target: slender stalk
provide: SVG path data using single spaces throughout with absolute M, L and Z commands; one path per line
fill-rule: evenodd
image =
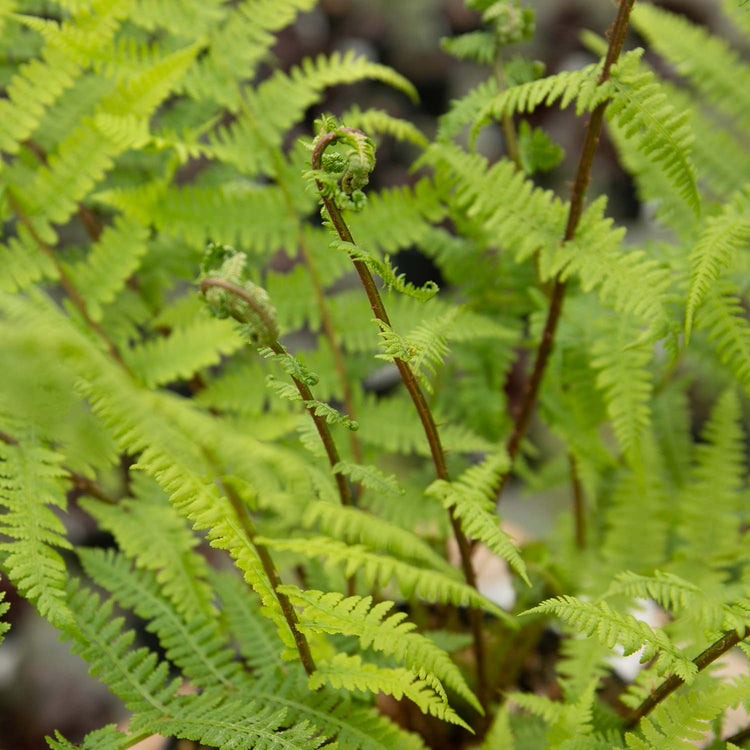
M 424 430 L 438 477 L 449 482 L 450 477 L 438 430 L 431 411 L 416 377 L 409 364 L 397 357 L 395 363 L 404 384 L 414 404 Z M 487 685 L 484 648 L 482 633 L 482 613 L 472 607 L 469 611 L 477 669 L 477 693 L 480 703 L 484 706 L 487 701 Z M 390 326 L 390 320 L 377 287 L 368 267 L 362 260 L 351 258 L 366 293 L 372 310 L 376 318 Z M 476 588 L 476 576 L 472 565 L 470 544 L 451 508 L 449 513 L 452 529 L 458 545 L 463 573 L 467 584 Z M 341 240 L 352 244 L 356 244 L 339 208 L 324 192 L 322 184 L 316 180 L 317 186 L 327 212 Z M 313 152 L 312 163 L 313 169 L 318 170 L 323 152 L 339 136 L 334 132 L 329 132 L 320 138 Z M 349 128 L 341 128 L 343 132 L 359 133 L 359 131 Z
M 533 370 L 525 386 L 522 403 L 514 423 L 513 430 L 507 444 L 507 450 L 512 464 L 527 430 L 538 397 L 541 384 L 552 348 L 557 327 L 562 310 L 567 284 L 558 273 L 552 290 L 549 311 L 537 352 Z M 608 100 L 604 100 L 593 111 L 586 128 L 584 142 L 575 180 L 571 188 L 570 205 L 563 242 L 571 241 L 575 236 L 580 221 L 594 157 L 598 145 Z M 623 45 L 634 0 L 621 0 L 615 22 L 609 34 L 609 44 L 603 68 L 598 80 L 600 85 L 609 79 L 612 65 L 617 62 Z M 501 495 L 510 474 L 510 468 L 499 480 L 496 486 L 497 496 Z
M 99 324 L 90 317 L 85 301 L 60 263 L 51 247 L 42 239 L 31 221 L 12 192 L 7 190 L 9 204 L 44 254 L 50 258 L 58 273 L 61 284 L 68 295 L 81 314 L 88 326 L 104 341 L 111 356 L 122 367 L 130 373 L 130 369 L 125 363 L 114 344 Z
M 225 484 L 219 480 L 222 489 L 228 498 L 250 542 L 253 546 L 258 556 L 292 634 L 303 666 L 309 677 L 315 670 L 315 664 L 306 638 L 303 633 L 299 630 L 297 614 L 287 596 L 277 590 L 281 583 L 281 579 L 268 549 L 256 543 L 257 533 L 244 503 L 231 486 Z
M 307 384 L 292 376 L 291 377 L 308 411 L 314 422 L 332 469 L 339 463 L 340 457 L 329 427 L 325 419 L 316 414 L 313 406 L 307 404 L 315 399 Z M 220 287 L 239 297 L 249 305 L 258 314 L 267 330 L 273 330 L 273 323 L 269 320 L 265 311 L 245 289 L 224 279 L 216 278 L 206 278 L 201 281 L 200 288 L 202 292 L 211 287 Z M 351 496 L 348 484 L 344 476 L 334 470 L 334 475 L 338 488 L 340 500 L 343 505 L 351 505 Z M 273 341 L 269 346 L 275 354 L 287 355 L 285 348 L 277 341 Z
M 573 502 L 573 507 L 575 523 L 575 533 L 576 545 L 579 550 L 583 550 L 586 544 L 585 510 L 584 505 L 582 488 L 578 471 L 578 465 L 575 457 L 572 453 L 568 455 L 570 471 Z
M 522 170 L 517 134 L 515 124 L 511 115 L 505 113 L 502 117 L 502 128 L 505 139 L 506 150 L 508 156 L 514 163 L 519 171 Z M 498 94 L 505 88 L 504 77 L 499 54 L 495 62 L 495 74 L 498 85 Z
M 676 675 L 672 675 L 668 678 L 651 693 L 643 701 L 627 718 L 625 722 L 625 727 L 631 729 L 635 727 L 641 719 L 649 713 L 660 703 L 683 684 L 684 680 Z M 746 629 L 741 635 L 734 630 L 724 633 L 719 639 L 706 649 L 693 660 L 699 671 L 701 671 L 750 635 L 750 629 Z
M 71 481 L 75 489 L 101 502 L 112 505 L 117 504 L 116 500 L 108 495 L 100 485 L 94 481 L 66 467 L 63 467 L 67 474 L 66 478 Z
M 313 255 L 304 236 L 289 188 L 282 178 L 284 171 L 282 158 L 277 148 L 266 147 L 276 166 L 276 183 L 279 187 L 290 215 L 298 226 L 298 245 L 309 274 L 313 287 L 317 306 L 320 313 L 322 328 L 332 353 L 346 413 L 353 419 L 357 419 L 353 395 L 346 369 L 345 361 L 337 333 L 333 324 L 324 291 Z M 256 137 L 266 146 L 265 138 L 257 125 L 256 118 L 249 106 L 244 95 L 240 89 L 239 98 L 243 112 L 253 127 Z M 349 431 L 349 437 L 352 455 L 356 463 L 362 463 L 363 457 L 360 441 L 354 431 Z M 356 485 L 356 496 L 362 490 Z

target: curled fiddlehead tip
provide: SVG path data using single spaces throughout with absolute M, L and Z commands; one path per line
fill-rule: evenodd
M 275 311 L 268 294 L 265 290 L 247 278 L 246 271 L 246 255 L 227 245 L 210 242 L 201 264 L 200 286 L 202 295 L 212 313 L 219 318 L 233 317 L 240 325 L 240 331 L 254 346 L 269 346 L 277 341 L 280 335 Z
M 312 144 L 313 155 L 312 160 L 314 174 L 320 190 L 327 196 L 334 197 L 340 208 L 361 208 L 365 200 L 362 190 L 369 182 L 369 177 L 376 163 L 374 142 L 363 131 L 339 125 L 333 117 L 324 116 L 316 121 L 317 135 Z M 330 154 L 323 153 L 335 143 L 338 149 Z
M 482 19 L 486 23 L 491 24 L 494 28 L 495 35 L 499 44 L 504 45 L 514 44 L 530 39 L 533 35 L 535 27 L 535 15 L 533 10 L 528 8 L 522 8 L 518 0 L 511 2 L 501 0 L 490 5 L 484 11 Z

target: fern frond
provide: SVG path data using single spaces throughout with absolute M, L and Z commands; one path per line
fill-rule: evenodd
M 656 667 L 659 673 L 673 672 L 690 685 L 697 673 L 697 666 L 685 656 L 661 629 L 653 629 L 645 623 L 628 614 L 622 614 L 614 610 L 605 602 L 594 603 L 577 599 L 571 596 L 562 596 L 557 598 L 549 599 L 523 614 L 553 614 L 569 624 L 586 636 L 594 636 L 607 647 L 612 648 L 619 643 L 624 649 L 624 655 L 630 655 L 643 647 L 642 662 L 656 657 Z
M 637 148 L 648 158 L 659 165 L 672 184 L 697 215 L 700 211 L 700 197 L 697 186 L 695 170 L 690 160 L 690 153 L 694 137 L 689 127 L 690 111 L 678 111 L 670 104 L 668 96 L 662 89 L 655 75 L 638 64 L 643 50 L 634 50 L 624 56 L 612 70 L 613 95 L 606 113 L 608 118 L 616 122 L 626 139 L 635 138 Z
M 53 259 L 43 252 L 31 237 L 26 227 L 20 226 L 16 237 L 10 237 L 5 244 L 0 245 L 0 288 L 4 291 L 13 292 L 27 288 L 44 279 L 55 280 L 59 278 L 59 271 L 55 265 Z
M 90 663 L 90 671 L 109 687 L 124 703 L 126 708 L 139 714 L 130 727 L 132 731 L 150 720 L 159 718 L 168 712 L 167 703 L 175 695 L 180 683 L 179 678 L 168 682 L 169 666 L 146 648 L 129 650 L 136 634 L 132 631 L 123 630 L 124 619 L 120 616 L 111 620 L 112 600 L 103 602 L 98 596 L 84 588 L 78 588 L 77 581 L 69 582 L 67 602 L 74 617 L 77 628 L 71 651 Z
M 84 498 L 79 501 L 80 506 L 96 519 L 100 526 L 113 534 L 120 550 L 135 561 L 137 567 L 154 572 L 164 594 L 179 611 L 187 617 L 209 616 L 215 613 L 211 590 L 206 581 L 208 567 L 204 558 L 194 550 L 200 541 L 176 514 L 163 493 L 152 481 L 136 473 L 133 479 L 135 498 L 127 498 L 112 506 Z
M 687 77 L 705 99 L 745 127 L 750 123 L 750 65 L 742 61 L 728 43 L 688 20 L 685 16 L 669 12 L 650 4 L 645 3 L 634 8 L 632 21 L 637 30 L 648 42 L 650 47 L 666 58 L 675 68 L 679 74 Z M 732 71 L 732 75 L 727 75 L 728 70 Z
M 489 65 L 494 61 L 498 45 L 497 39 L 493 33 L 486 31 L 479 30 L 472 32 L 468 32 L 452 38 L 441 38 L 441 46 L 444 51 L 459 59 L 469 59 L 481 64 Z
M 696 328 L 707 331 L 708 342 L 713 344 L 720 361 L 727 366 L 729 370 L 744 389 L 746 393 L 750 393 L 750 324 L 747 319 L 747 313 L 738 295 L 735 285 L 726 280 L 720 280 L 706 298 L 696 314 Z
M 442 203 L 440 193 L 429 179 L 423 178 L 412 187 L 399 187 L 370 194 L 362 211 L 349 213 L 347 220 L 354 238 L 361 238 L 370 247 L 375 246 L 385 253 L 393 253 L 403 248 L 420 244 L 431 226 L 443 220 L 446 214 L 446 208 Z
M 117 217 L 113 226 L 106 228 L 85 259 L 68 268 L 74 286 L 83 294 L 88 312 L 94 320 L 102 320 L 101 305 L 112 302 L 127 280 L 138 267 L 147 250 L 146 242 L 147 234 L 146 229 L 136 221 L 128 218 Z
M 328 537 L 317 537 L 306 539 L 270 539 L 260 536 L 257 541 L 273 549 L 293 551 L 311 558 L 322 556 L 334 563 L 345 563 L 345 575 L 348 577 L 360 571 L 369 585 L 376 583 L 385 586 L 392 578 L 396 580 L 403 596 L 409 597 L 414 595 L 425 601 L 450 603 L 482 609 L 495 615 L 507 623 L 515 623 L 514 619 L 474 589 L 443 573 L 418 567 L 385 555 L 379 555 L 360 545 L 349 545 Z
M 500 476 L 510 467 L 507 455 L 503 452 L 488 456 L 483 463 L 471 467 L 452 483 L 437 479 L 425 492 L 440 500 L 445 508 L 450 510 L 459 521 L 462 529 L 469 538 L 483 542 L 493 552 L 507 561 L 526 583 L 530 585 L 525 564 L 511 538 L 499 527 L 499 520 L 495 513 L 495 488 Z
M 373 664 L 363 663 L 360 657 L 338 653 L 331 660 L 320 662 L 310 679 L 310 688 L 315 689 L 327 683 L 331 684 L 334 688 L 344 688 L 348 690 L 362 690 L 377 694 L 381 692 L 393 696 L 398 700 L 405 696 L 417 705 L 423 713 L 430 714 L 447 722 L 457 724 L 470 731 L 470 726 L 459 717 L 442 696 L 435 692 L 431 684 L 427 681 L 415 678 L 415 674 L 409 670 L 398 668 L 392 669 L 380 668 Z
M 416 91 L 408 81 L 389 68 L 349 52 L 343 55 L 337 52 L 329 56 L 320 55 L 316 59 L 306 58 L 301 65 L 293 68 L 288 74 L 277 71 L 254 90 L 244 91 L 247 107 L 246 115 L 227 128 L 220 128 L 217 134 L 211 136 L 210 141 L 215 153 L 221 160 L 232 164 L 243 173 L 250 175 L 271 169 L 268 149 L 280 147 L 285 133 L 302 118 L 307 108 L 316 102 L 325 88 L 368 78 L 381 81 L 403 91 L 412 98 L 417 99 Z
M 450 110 L 439 118 L 438 123 L 437 140 L 442 141 L 449 141 L 456 137 L 464 127 L 475 122 L 483 108 L 498 92 L 498 83 L 496 77 L 492 77 L 478 85 L 458 100 L 453 100 L 450 105 Z
M 644 576 L 628 571 L 619 573 L 603 596 L 608 597 L 624 594 L 632 598 L 652 599 L 669 612 L 685 617 L 696 622 L 707 631 L 713 632 L 732 630 L 743 631 L 749 614 L 744 610 L 728 604 L 723 590 L 706 592 L 696 585 L 674 574 L 657 571 L 652 576 Z
M 720 686 L 711 691 L 694 692 L 684 695 L 673 696 L 656 707 L 649 717 L 644 717 L 638 726 L 643 737 L 638 736 L 635 732 L 628 732 L 625 736 L 627 746 L 633 750 L 652 750 L 657 747 L 661 750 L 687 750 L 694 747 L 696 742 L 702 741 L 711 727 L 711 722 L 726 709 L 726 690 Z
M 308 506 L 302 523 L 307 527 L 318 526 L 326 533 L 335 538 L 342 539 L 351 544 L 361 543 L 373 550 L 386 551 L 401 558 L 425 565 L 452 577 L 456 577 L 456 569 L 452 566 L 416 534 L 366 512 L 353 507 L 345 507 L 323 501 L 316 501 Z
M 475 139 L 479 130 L 494 120 L 520 113 L 530 113 L 543 104 L 548 107 L 560 100 L 559 108 L 564 109 L 576 99 L 576 114 L 580 116 L 584 112 L 592 109 L 611 95 L 610 85 L 597 86 L 597 79 L 601 63 L 595 63 L 576 71 L 565 71 L 500 91 L 496 97 L 481 109 L 472 128 L 472 140 Z
M 179 379 L 188 380 L 197 370 L 219 363 L 222 355 L 230 354 L 245 346 L 243 339 L 237 333 L 233 324 L 229 321 L 201 315 L 187 327 L 174 330 L 166 337 L 155 338 L 138 344 L 122 353 L 123 357 L 128 365 L 136 375 L 148 388 L 162 385 Z
M 112 724 L 88 733 L 83 739 L 82 743 L 75 745 L 67 740 L 56 730 L 54 739 L 46 736 L 47 745 L 53 750 L 120 750 L 132 746 L 132 738 L 128 734 L 118 731 L 116 725 Z
M 38 230 L 45 240 L 54 241 L 45 222 L 63 223 L 75 212 L 77 205 L 112 165 L 114 157 L 130 147 L 129 134 L 127 141 L 118 140 L 111 134 L 103 132 L 93 120 L 84 120 L 60 145 L 56 152 L 50 155 L 48 163 L 37 171 L 30 185 L 20 184 L 24 188 L 22 202 L 28 214 L 37 222 Z M 197 55 L 201 45 L 195 44 L 166 56 L 141 75 L 120 85 L 99 103 L 99 113 L 139 118 L 148 117 L 171 91 Z M 14 172 L 18 177 L 18 170 L 10 169 L 12 186 Z
M 176 666 L 198 687 L 222 686 L 229 689 L 236 689 L 247 682 L 248 675 L 243 672 L 241 664 L 235 660 L 234 652 L 228 648 L 215 618 L 204 613 L 181 614 L 176 607 L 161 594 L 156 576 L 148 570 L 135 570 L 124 557 L 110 550 L 79 549 L 78 553 L 87 574 L 99 585 L 106 589 L 120 606 L 134 611 L 136 615 L 148 621 L 147 630 L 156 634 L 167 658 Z
M 706 225 L 690 254 L 691 274 L 686 306 L 685 327 L 685 338 L 688 343 L 696 309 L 701 305 L 711 287 L 720 277 L 724 271 L 730 268 L 736 255 L 747 246 L 750 234 L 750 191 L 744 190 L 734 195 L 718 216 L 708 218 Z
M 623 316 L 618 319 L 603 320 L 602 331 L 593 345 L 591 365 L 598 372 L 596 385 L 603 392 L 615 434 L 625 456 L 636 466 L 640 466 L 640 448 L 643 431 L 650 425 L 650 410 L 649 406 L 652 389 L 651 376 L 648 367 L 653 355 L 653 347 L 648 342 L 633 344 L 635 336 L 632 324 Z
M 435 685 L 438 693 L 442 693 L 441 682 L 454 690 L 478 710 L 482 708 L 465 681 L 460 671 L 445 652 L 425 637 L 413 632 L 416 627 L 413 623 L 405 622 L 406 614 L 401 612 L 385 617 L 387 612 L 393 607 L 393 602 L 384 601 L 373 606 L 372 597 L 344 596 L 338 593 L 325 593 L 318 591 L 303 591 L 293 586 L 287 586 L 282 588 L 295 606 L 304 607 L 299 614 L 300 626 L 319 632 L 356 636 L 363 647 L 393 656 L 421 680 L 426 679 L 429 684 Z
M 368 134 L 381 133 L 401 141 L 409 142 L 421 147 L 427 146 L 428 140 L 417 126 L 407 120 L 395 117 L 382 110 L 370 108 L 363 111 L 358 107 L 354 105 L 341 116 L 341 121 L 344 125 L 362 130 Z
M 360 261 L 365 264 L 382 279 L 386 286 L 420 301 L 425 302 L 434 296 L 438 291 L 438 285 L 432 281 L 428 281 L 421 287 L 417 287 L 410 282 L 406 281 L 405 274 L 398 274 L 396 269 L 392 266 L 389 255 L 385 255 L 382 259 L 369 252 L 362 247 L 345 241 L 338 240 L 331 243 L 331 246 L 349 254 L 352 259 Z
M 19 443 L 14 445 L 0 440 L 0 505 L 5 511 L 0 517 L 0 533 L 12 540 L 1 543 L 0 549 L 4 554 L 4 570 L 16 588 L 36 606 L 42 616 L 64 631 L 73 627 L 73 621 L 65 602 L 65 585 L 68 575 L 64 561 L 55 548 L 71 549 L 73 545 L 67 540 L 65 527 L 53 511 L 52 507 L 66 509 L 65 493 L 61 479 L 65 474 L 61 466 L 62 456 L 47 449 L 36 440 L 19 435 Z
M 405 491 L 398 481 L 395 475 L 387 475 L 376 467 L 372 465 L 365 465 L 357 464 L 347 461 L 340 461 L 332 468 L 335 472 L 343 474 L 349 477 L 352 482 L 360 482 L 364 486 L 378 493 L 396 495 L 403 495 Z
M 506 750 L 516 750 L 516 746 L 514 736 L 509 719 L 509 705 L 506 701 L 499 709 L 496 713 L 491 725 L 479 750 L 495 750 L 500 747 Z
M 44 36 L 46 43 L 41 52 L 41 59 L 36 58 L 21 66 L 8 85 L 6 91 L 7 96 L 0 101 L 0 150 L 13 154 L 17 153 L 21 144 L 36 130 L 45 112 L 80 76 L 86 63 L 99 52 L 106 49 L 111 42 L 120 22 L 128 13 L 132 4 L 131 0 L 95 0 L 87 9 L 59 25 L 51 21 L 44 23 L 43 19 L 18 15 L 18 19 L 32 25 Z
M 677 532 L 684 545 L 681 553 L 691 559 L 712 564 L 730 556 L 735 549 L 742 511 L 745 501 L 741 491 L 745 485 L 745 438 L 739 401 L 735 390 L 729 389 L 718 399 L 704 428 L 701 442 L 696 445 L 694 470 L 681 495 L 679 505 L 680 509 Z M 708 513 L 705 506 L 706 496 L 712 499 Z

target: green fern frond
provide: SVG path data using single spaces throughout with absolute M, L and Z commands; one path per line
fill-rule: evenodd
M 746 310 L 739 296 L 735 285 L 727 280 L 721 279 L 715 286 L 696 313 L 696 328 L 707 331 L 707 341 L 712 344 L 721 362 L 726 365 L 732 374 L 744 389 L 746 393 L 750 393 L 750 324 L 747 319 Z
M 634 7 L 632 21 L 636 29 L 648 42 L 650 47 L 666 58 L 675 68 L 679 74 L 686 77 L 705 99 L 743 126 L 750 124 L 750 65 L 742 61 L 728 43 L 709 33 L 706 29 L 691 22 L 685 16 L 672 13 L 647 3 Z M 727 75 L 728 70 L 732 71 L 732 75 Z
M 373 550 L 386 551 L 403 559 L 422 564 L 455 578 L 456 570 L 438 554 L 420 537 L 414 533 L 359 509 L 321 501 L 309 504 L 302 522 L 307 527 L 317 526 L 334 538 L 342 539 L 350 544 L 362 543 Z
M 370 134 L 380 133 L 394 138 L 400 141 L 409 142 L 421 147 L 427 146 L 428 140 L 421 131 L 410 121 L 392 116 L 383 110 L 371 108 L 363 111 L 358 107 L 354 105 L 341 116 L 341 122 L 346 126 L 356 128 Z
M 202 613 L 185 616 L 180 614 L 174 605 L 161 595 L 156 575 L 146 570 L 136 571 L 123 556 L 111 551 L 80 549 L 78 553 L 87 574 L 99 585 L 106 589 L 120 606 L 134 611 L 136 615 L 148 621 L 147 629 L 156 634 L 167 658 L 176 666 L 198 687 L 222 686 L 232 691 L 248 683 L 248 676 L 236 660 L 234 652 L 228 648 L 215 618 Z
M 338 250 L 348 253 L 352 259 L 360 261 L 365 264 L 383 280 L 387 287 L 394 289 L 398 292 L 409 296 L 423 302 L 433 297 L 439 291 L 436 282 L 428 281 L 421 287 L 417 287 L 410 282 L 406 281 L 405 274 L 397 274 L 397 270 L 392 266 L 389 256 L 385 255 L 382 259 L 369 252 L 362 247 L 345 241 L 337 240 L 330 244 Z
M 697 673 L 697 666 L 685 656 L 661 629 L 653 629 L 645 623 L 628 614 L 622 614 L 614 610 L 605 602 L 594 603 L 577 599 L 571 596 L 562 596 L 547 600 L 522 614 L 553 614 L 569 624 L 586 636 L 594 636 L 603 644 L 610 648 L 619 643 L 624 649 L 624 654 L 628 655 L 642 648 L 641 663 L 656 657 L 656 667 L 659 673 L 673 672 L 690 685 Z
M 0 517 L 0 533 L 11 539 L 0 544 L 0 551 L 5 552 L 4 569 L 14 586 L 36 606 L 42 616 L 64 631 L 73 628 L 73 621 L 65 602 L 65 585 L 68 575 L 64 561 L 55 548 L 71 549 L 73 545 L 67 540 L 65 527 L 53 511 L 51 507 L 66 509 L 65 493 L 61 479 L 66 474 L 61 466 L 62 456 L 47 449 L 37 440 L 19 434 L 17 444 L 0 441 L 0 505 L 5 511 Z
M 640 720 L 639 729 L 643 736 L 639 736 L 634 732 L 628 732 L 625 736 L 627 746 L 633 750 L 652 750 L 657 747 L 661 750 L 687 750 L 704 739 L 712 721 L 726 709 L 726 689 L 717 687 L 710 691 L 694 692 L 687 695 L 676 695 L 658 705 L 650 716 Z
M 719 562 L 728 556 L 736 544 L 742 509 L 746 500 L 741 492 L 745 485 L 745 436 L 738 396 L 731 387 L 718 399 L 704 428 L 701 442 L 696 445 L 694 468 L 680 498 L 680 509 L 677 532 L 684 545 L 681 553 L 685 556 L 706 563 Z M 708 513 L 705 506 L 706 497 L 711 497 L 711 506 Z
M 281 657 L 278 640 L 272 622 L 261 615 L 258 602 L 248 595 L 247 586 L 241 578 L 227 571 L 221 572 L 210 570 L 209 580 L 221 603 L 221 615 L 230 633 L 234 637 L 239 651 L 249 666 L 258 672 L 265 670 L 274 670 L 287 664 Z
M 132 631 L 123 630 L 124 619 L 120 617 L 111 619 L 112 600 L 102 602 L 97 595 L 83 588 L 78 588 L 76 581 L 71 581 L 68 586 L 67 603 L 74 616 L 77 627 L 71 651 L 90 663 L 92 672 L 120 698 L 128 709 L 140 714 L 129 727 L 133 732 L 149 720 L 159 718 L 168 712 L 167 704 L 176 693 L 180 683 L 179 678 L 168 682 L 169 666 L 146 648 L 129 650 L 136 634 Z
M 114 225 L 105 229 L 85 259 L 68 268 L 73 283 L 85 298 L 87 310 L 94 320 L 102 320 L 101 304 L 111 303 L 129 278 L 138 267 L 147 250 L 146 242 L 147 234 L 146 229 L 133 219 L 118 217 L 115 221 Z
M 349 52 L 343 55 L 338 52 L 328 56 L 319 55 L 316 59 L 306 58 L 301 65 L 293 68 L 288 74 L 277 71 L 254 90 L 244 90 L 247 108 L 242 111 L 247 115 L 227 128 L 221 128 L 209 140 L 218 158 L 233 165 L 241 172 L 250 175 L 271 169 L 268 150 L 281 146 L 284 135 L 292 125 L 301 120 L 307 108 L 317 102 L 323 90 L 331 86 L 367 79 L 379 80 L 404 92 L 413 99 L 417 98 L 416 91 L 408 81 L 389 68 Z
M 481 128 L 493 121 L 519 113 L 530 113 L 543 104 L 548 107 L 560 100 L 559 108 L 564 109 L 576 99 L 576 114 L 580 115 L 584 112 L 592 109 L 611 95 L 610 85 L 597 86 L 597 78 L 602 63 L 589 65 L 578 71 L 565 71 L 530 82 L 509 88 L 501 92 L 481 109 L 472 128 L 471 135 L 473 141 Z
M 526 583 L 530 585 L 525 564 L 510 536 L 500 528 L 498 518 L 495 513 L 495 488 L 501 475 L 509 469 L 509 461 L 505 451 L 490 456 L 482 463 L 471 467 L 452 483 L 437 479 L 425 492 L 440 500 L 445 508 L 450 509 L 469 538 L 483 542 L 493 552 L 507 561 Z
M 632 598 L 652 599 L 669 612 L 695 621 L 708 632 L 732 630 L 743 631 L 749 614 L 744 610 L 727 603 L 725 591 L 716 591 L 706 592 L 696 585 L 674 574 L 657 571 L 651 576 L 645 576 L 627 571 L 618 574 L 603 596 L 608 597 L 624 594 Z
M 606 113 L 608 118 L 615 121 L 626 139 L 635 138 L 637 148 L 652 161 L 659 164 L 671 183 L 697 215 L 700 211 L 700 197 L 697 186 L 695 170 L 690 160 L 690 153 L 694 137 L 689 127 L 690 111 L 677 111 L 670 103 L 668 96 L 662 89 L 655 75 L 639 65 L 642 50 L 635 50 L 625 55 L 612 70 L 612 81 L 614 93 Z
M 395 475 L 387 475 L 374 466 L 357 464 L 346 461 L 341 461 L 332 468 L 335 472 L 343 474 L 349 477 L 351 481 L 362 483 L 362 485 L 378 493 L 396 495 L 403 495 L 405 491 L 398 481 Z
M 316 537 L 305 539 L 270 539 L 260 536 L 257 542 L 273 549 L 292 551 L 313 558 L 321 556 L 327 558 L 333 563 L 345 563 L 345 575 L 349 577 L 360 571 L 369 585 L 376 583 L 385 587 L 394 577 L 404 597 L 416 596 L 425 601 L 450 603 L 482 609 L 493 614 L 508 623 L 516 624 L 514 619 L 474 589 L 443 573 L 415 566 L 388 556 L 375 553 L 360 545 L 349 545 L 328 537 Z
M 496 78 L 492 77 L 478 85 L 458 100 L 453 100 L 450 105 L 450 110 L 439 118 L 437 136 L 438 141 L 450 141 L 458 135 L 463 128 L 475 122 L 482 110 L 498 92 L 498 83 Z
M 319 632 L 356 636 L 363 647 L 394 657 L 421 680 L 425 679 L 444 697 L 440 683 L 444 683 L 481 712 L 481 707 L 458 669 L 447 654 L 426 637 L 413 632 L 416 627 L 413 623 L 405 622 L 406 614 L 401 612 L 385 617 L 387 612 L 393 607 L 393 602 L 384 601 L 373 606 L 372 597 L 345 597 L 341 594 L 316 591 L 303 591 L 293 586 L 285 586 L 282 590 L 297 607 L 304 607 L 299 614 L 300 626 Z
M 116 725 L 112 724 L 88 733 L 80 744 L 74 745 L 62 736 L 59 731 L 55 731 L 55 738 L 46 737 L 47 744 L 53 750 L 120 750 L 132 746 L 132 738 L 128 734 L 118 731 Z
M 702 303 L 714 283 L 719 279 L 723 272 L 731 267 L 736 256 L 745 247 L 750 239 L 750 192 L 744 190 L 734 195 L 718 216 L 708 218 L 706 225 L 690 254 L 691 274 L 686 306 L 685 327 L 686 344 L 688 343 L 696 310 Z
M 80 506 L 96 519 L 101 526 L 113 534 L 121 550 L 136 563 L 137 567 L 154 572 L 164 594 L 179 611 L 187 617 L 209 616 L 215 613 L 210 586 L 206 583 L 208 567 L 204 558 L 194 550 L 200 541 L 176 514 L 163 493 L 152 481 L 136 473 L 133 478 L 135 499 L 127 498 L 112 506 L 84 498 L 79 501 Z
M 98 0 L 74 18 L 59 25 L 53 22 L 44 23 L 43 19 L 24 16 L 17 17 L 30 24 L 37 24 L 37 31 L 43 34 L 46 42 L 40 57 L 23 64 L 6 88 L 7 97 L 0 100 L 0 150 L 13 154 L 17 153 L 21 144 L 35 131 L 45 113 L 66 90 L 72 87 L 90 58 L 109 46 L 120 22 L 133 4 L 128 0 Z
M 442 696 L 435 692 L 431 684 L 427 681 L 415 678 L 415 674 L 409 670 L 398 668 L 392 669 L 380 668 L 373 664 L 363 663 L 359 656 L 351 656 L 341 653 L 334 656 L 331 660 L 320 662 L 310 679 L 310 688 L 315 689 L 327 683 L 334 687 L 392 695 L 398 700 L 405 696 L 417 705 L 423 713 L 430 714 L 447 722 L 460 725 L 471 732 L 471 727 L 456 714 L 450 707 Z
M 76 211 L 77 205 L 111 166 L 115 157 L 130 146 L 130 142 L 122 142 L 100 129 L 93 120 L 84 120 L 60 145 L 56 152 L 49 156 L 48 165 L 42 166 L 28 185 L 23 181 L 14 186 L 14 177 L 22 177 L 15 166 L 8 171 L 14 190 L 22 189 L 24 208 L 37 224 L 37 228 L 44 239 L 51 242 L 56 241 L 45 222 L 63 223 Z M 199 43 L 166 56 L 141 75 L 120 85 L 100 102 L 98 112 L 120 116 L 129 115 L 137 118 L 149 116 L 172 90 L 193 61 L 200 48 Z
M 59 278 L 59 271 L 54 262 L 47 254 L 42 252 L 38 245 L 31 237 L 27 229 L 21 226 L 16 237 L 9 237 L 6 243 L 0 245 L 0 287 L 3 291 L 12 292 L 25 289 L 44 279 L 55 280 Z
M 492 32 L 478 30 L 473 32 L 468 32 L 452 38 L 441 38 L 441 46 L 444 51 L 459 59 L 468 59 L 481 64 L 489 65 L 494 61 L 498 46 L 497 38 Z
M 598 372 L 596 385 L 603 392 L 615 434 L 625 456 L 636 466 L 640 466 L 640 448 L 643 432 L 650 424 L 650 404 L 652 388 L 651 374 L 648 368 L 653 355 L 653 347 L 648 342 L 633 344 L 637 331 L 624 316 L 619 319 L 602 320 L 601 333 L 593 345 L 591 365 Z
M 509 705 L 506 701 L 499 709 L 496 714 L 481 746 L 479 750 L 497 750 L 497 748 L 503 748 L 503 750 L 517 750 L 514 735 L 510 724 L 509 715 Z
M 442 203 L 440 193 L 429 179 L 423 178 L 412 187 L 399 187 L 370 194 L 367 202 L 361 211 L 348 215 L 347 220 L 354 238 L 362 238 L 369 247 L 375 246 L 385 253 L 393 253 L 400 249 L 421 243 L 429 228 L 443 220 L 446 214 L 446 208 Z

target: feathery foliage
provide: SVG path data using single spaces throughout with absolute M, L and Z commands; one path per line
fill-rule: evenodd
M 723 0 L 731 35 L 709 30 L 642 0 L 619 0 L 609 37 L 584 36 L 595 57 L 573 69 L 545 71 L 545 62 L 577 61 L 563 38 L 548 61 L 525 58 L 536 15 L 524 0 L 465 0 L 477 23 L 442 43 L 442 50 L 474 70 L 433 128 L 410 80 L 361 52 L 317 48 L 307 25 L 325 28 L 329 6 L 305 0 L 0 0 L 0 338 L 0 567 L 9 590 L 0 592 L 0 616 L 27 616 L 11 589 L 58 629 L 128 713 L 102 728 L 80 727 L 78 746 L 50 728 L 49 748 L 124 749 L 153 734 L 236 750 L 341 750 L 686 748 L 711 731 L 710 747 L 723 747 L 730 708 L 750 702 L 747 676 L 728 680 L 713 662 L 742 643 L 750 627 L 746 418 L 750 381 L 750 205 L 748 13 L 744 3 Z M 640 206 L 626 222 L 611 171 L 613 157 L 632 179 Z M 383 11 L 422 40 L 423 2 Z M 422 278 L 409 266 L 425 256 L 434 266 Z M 646 49 L 633 49 L 627 32 L 631 19 Z M 37 629 L 14 628 L 4 648 Z M 295 39 L 310 51 L 294 57 Z

